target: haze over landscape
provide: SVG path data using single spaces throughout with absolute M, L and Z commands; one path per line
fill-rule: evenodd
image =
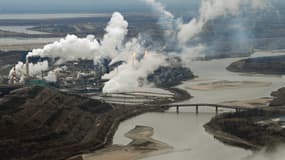
M 13 0 L 9 1 L 0 1 L 1 9 L 1 13 L 32 13 L 30 12 L 37 13 L 63 13 L 90 12 L 94 13 L 99 12 L 112 12 L 116 11 L 127 12 L 142 12 L 149 11 L 149 7 L 142 1 L 124 0 L 119 1 L 109 0 L 101 1 L 95 0 L 85 0 L 81 1 L 75 0 L 53 0 L 47 1 L 27 0 L 23 1 L 19 0 Z M 172 10 L 179 12 L 177 9 L 181 9 L 185 12 L 191 12 L 188 8 L 194 9 L 198 7 L 199 0 L 189 0 L 191 1 L 183 0 L 172 1 L 170 0 L 163 0 L 162 2 Z
M 0 156 L 7 160 L 36 160 L 40 159 L 53 160 L 130 160 L 144 159 L 149 160 L 195 159 L 200 160 L 283 160 L 285 137 L 285 22 L 284 1 L 280 0 L 123 0 L 80 0 L 10 0 L 0 2 Z

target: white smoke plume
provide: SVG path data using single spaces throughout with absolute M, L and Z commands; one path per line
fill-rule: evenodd
M 155 13 L 159 15 L 159 20 L 158 24 L 162 27 L 166 29 L 165 39 L 171 43 L 166 43 L 167 46 L 164 48 L 171 48 L 178 51 L 172 54 L 180 55 L 186 64 L 193 59 L 199 57 L 203 57 L 203 54 L 207 47 L 200 44 L 197 44 L 189 46 L 188 41 L 191 45 L 191 42 L 197 35 L 203 31 L 203 27 L 210 21 L 220 17 L 227 16 L 237 16 L 242 13 L 246 13 L 253 12 L 266 9 L 272 6 L 270 4 L 267 0 L 205 0 L 201 0 L 201 4 L 197 18 L 194 18 L 187 23 L 183 23 L 181 19 L 175 18 L 171 12 L 167 11 L 165 7 L 159 2 L 155 0 L 142 0 L 147 4 L 151 6 Z M 162 20 L 169 22 L 167 23 L 162 23 L 161 24 Z
M 166 34 L 168 39 L 173 39 L 174 33 L 177 33 L 177 37 L 176 37 L 182 45 L 191 40 L 198 34 L 202 31 L 204 26 L 208 21 L 213 20 L 219 17 L 224 16 L 234 16 L 239 15 L 244 10 L 242 9 L 255 10 L 253 11 L 265 9 L 270 6 L 267 0 L 201 0 L 201 5 L 199 11 L 199 17 L 193 18 L 190 22 L 186 23 L 182 23 L 179 19 L 175 19 L 172 13 L 166 10 L 164 6 L 159 2 L 155 0 L 144 0 L 147 4 L 151 6 L 154 10 L 160 17 L 159 23 L 162 27 L 167 29 L 171 34 Z M 161 21 L 164 22 L 165 23 L 161 23 Z
M 193 19 L 188 23 L 180 25 L 178 34 L 178 38 L 180 42 L 185 43 L 191 40 L 198 34 L 202 31 L 204 26 L 208 21 L 213 20 L 219 17 L 224 16 L 234 16 L 239 15 L 243 10 L 245 6 L 247 8 L 245 9 L 253 10 L 253 11 L 266 9 L 268 6 L 267 0 L 215 0 L 202 0 L 201 2 L 201 6 L 199 12 L 199 16 Z
M 119 51 L 118 50 L 121 46 L 123 42 L 128 31 L 127 29 L 128 25 L 127 20 L 126 22 L 124 18 L 119 12 L 115 12 L 112 16 L 110 21 L 108 25 L 105 30 L 106 30 L 106 34 L 105 34 L 101 44 L 97 41 L 95 35 L 89 35 L 84 38 L 80 38 L 75 35 L 68 35 L 64 38 L 60 39 L 60 40 L 53 43 L 47 45 L 40 49 L 35 49 L 28 53 L 27 57 L 31 57 L 36 56 L 44 57 L 59 58 L 56 64 L 61 64 L 67 61 L 71 61 L 81 59 L 85 59 L 97 61 L 103 58 L 108 57 L 113 58 L 117 56 Z M 24 77 L 26 73 L 24 69 L 25 64 L 23 62 L 19 62 L 16 68 L 18 77 Z M 32 70 L 36 70 L 35 67 L 40 67 L 38 70 L 42 70 L 41 65 L 43 64 L 41 63 L 34 65 L 30 65 L 30 67 L 34 67 Z M 49 68 L 45 68 L 46 71 Z
M 60 64 L 69 61 L 81 59 L 94 59 L 94 61 L 100 60 L 102 58 L 108 57 L 112 59 L 112 63 L 119 61 L 126 61 L 127 63 L 119 67 L 117 70 L 110 74 L 113 76 L 109 82 L 105 85 L 104 90 L 105 92 L 118 91 L 128 88 L 133 88 L 138 87 L 138 78 L 146 78 L 148 74 L 154 71 L 155 69 L 164 64 L 165 58 L 163 55 L 151 54 L 138 61 L 134 58 L 130 58 L 130 53 L 136 52 L 139 53 L 143 53 L 145 49 L 140 43 L 140 38 L 134 38 L 124 44 L 123 43 L 128 32 L 128 23 L 120 13 L 115 12 L 112 16 L 110 21 L 105 29 L 106 33 L 100 43 L 96 40 L 94 35 L 90 35 L 85 38 L 80 38 L 75 35 L 67 35 L 67 37 L 53 43 L 45 46 L 41 49 L 35 49 L 27 55 L 28 57 L 35 56 L 46 57 L 59 58 L 58 64 Z M 50 71 L 46 77 L 43 78 L 50 82 L 55 82 L 57 78 L 56 71 Z M 17 66 L 18 75 L 25 76 L 25 65 L 21 62 Z M 43 69 L 39 69 L 40 71 L 49 69 L 46 67 Z M 34 66 L 30 65 L 32 71 Z M 32 72 L 30 76 L 33 76 Z
M 177 48 L 177 27 L 179 23 L 180 25 L 180 19 L 175 19 L 175 16 L 170 12 L 166 10 L 165 6 L 161 3 L 155 0 L 143 0 L 147 5 L 151 6 L 153 10 L 159 17 L 158 23 L 160 26 L 164 31 L 164 35 L 165 43 L 166 43 L 164 47 L 167 48 Z
M 57 82 L 57 77 L 56 72 L 52 71 L 48 72 L 48 75 L 45 77 L 44 78 L 46 81 L 51 82 Z
M 142 86 L 143 84 L 144 86 L 148 83 L 146 79 L 148 75 L 152 73 L 161 66 L 167 66 L 166 58 L 167 57 L 162 54 L 152 53 L 146 53 L 146 54 L 141 60 L 137 60 L 137 58 L 136 54 L 133 54 L 133 57 L 128 60 L 128 62 L 120 66 L 115 70 L 109 74 L 106 75 L 102 78 L 106 78 L 111 79 L 105 85 L 102 92 L 107 93 L 124 92 L 133 91 Z
M 191 63 L 192 61 L 198 59 L 196 58 L 201 58 L 205 57 L 204 52 L 205 51 L 207 47 L 201 44 L 198 44 L 198 45 L 190 47 L 188 47 L 184 46 L 182 53 L 181 55 L 180 53 L 180 56 L 183 61 L 183 62 L 186 67 L 190 68 Z M 177 53 L 176 53 L 172 53 L 170 54 L 177 55 Z
M 158 14 L 167 19 L 173 19 L 174 17 L 174 15 L 170 12 L 166 10 L 162 3 L 159 2 L 155 0 L 144 0 L 146 3 L 147 4 L 151 6 L 152 6 L 152 7 Z
M 134 38 L 127 42 L 126 43 L 122 49 L 121 49 L 119 54 L 117 56 L 113 57 L 112 62 L 109 64 L 112 64 L 119 61 L 128 61 L 130 57 L 130 54 L 135 53 L 142 53 L 146 50 L 145 49 L 141 43 L 141 40 L 139 36 L 138 38 Z
M 80 58 L 83 59 L 93 59 L 95 53 L 98 53 L 99 44 L 95 38 L 96 37 L 91 35 L 84 38 L 78 38 L 77 36 L 73 35 L 67 35 L 66 37 L 62 39 L 51 44 L 49 44 L 45 46 L 41 49 L 35 49 L 26 56 L 30 57 L 35 56 L 45 57 L 60 58 L 60 62 L 58 63 L 62 63 L 71 60 L 76 60 Z
M 48 75 L 44 77 L 45 80 L 49 82 L 57 82 L 57 73 L 65 69 L 64 68 L 64 67 L 60 68 L 57 68 L 53 70 L 48 72 Z
M 134 38 L 128 42 L 124 43 L 125 38 L 128 32 L 128 23 L 120 13 L 115 12 L 112 16 L 110 21 L 105 29 L 106 33 L 101 41 L 101 43 L 97 41 L 95 35 L 90 35 L 85 38 L 80 38 L 74 35 L 67 35 L 67 37 L 51 44 L 47 45 L 41 49 L 36 49 L 29 53 L 28 56 L 35 56 L 59 58 L 58 64 L 71 60 L 86 59 L 93 59 L 95 62 L 103 58 L 108 57 L 112 59 L 112 63 L 123 60 L 127 62 L 120 66 L 111 73 L 104 76 L 111 79 L 106 84 L 104 88 L 104 92 L 118 92 L 133 89 L 140 86 L 140 83 L 147 84 L 146 77 L 153 72 L 159 67 L 169 65 L 166 61 L 166 56 L 162 54 L 151 53 L 144 57 L 140 56 L 133 58 L 129 58 L 132 52 L 143 53 L 145 49 L 141 43 L 140 38 Z M 191 40 L 202 31 L 205 24 L 209 21 L 221 16 L 234 15 L 241 13 L 243 7 L 247 6 L 252 9 L 262 9 L 266 7 L 264 0 L 202 0 L 199 15 L 197 18 L 192 19 L 189 23 L 183 24 L 179 19 L 175 19 L 174 15 L 165 9 L 165 7 L 160 3 L 154 0 L 144 0 L 147 4 L 151 5 L 155 12 L 160 15 L 159 24 L 165 29 L 165 38 L 170 41 L 165 45 L 172 45 L 178 42 L 181 47 L 181 52 L 184 53 L 182 58 L 189 59 L 194 56 L 193 52 L 199 52 L 205 47 L 201 46 L 188 47 L 186 43 Z M 24 63 L 18 65 L 20 75 L 24 75 L 25 71 Z M 51 73 L 45 78 L 48 80 L 55 81 L 55 73 Z M 185 55 L 191 53 L 190 57 Z M 42 69 L 37 69 L 41 71 Z
M 106 32 L 106 34 L 105 34 L 101 44 L 101 52 L 104 54 L 109 54 L 110 57 L 114 57 L 118 54 L 118 50 L 116 49 L 120 49 L 122 46 L 123 41 L 128 32 L 128 23 L 120 13 L 116 12 L 115 12 L 112 17 L 108 25 L 105 30 Z
M 29 75 L 32 76 L 40 76 L 38 77 L 42 76 L 40 75 L 42 71 L 44 71 L 48 70 L 48 61 L 42 61 L 44 62 L 40 62 L 36 64 L 30 63 L 29 66 Z M 21 82 L 23 82 L 24 79 L 26 75 L 26 64 L 25 64 L 22 62 L 17 62 L 19 63 L 15 65 L 17 79 Z M 9 79 L 11 79 L 14 72 L 14 68 L 12 69 L 11 70 L 9 74 Z
M 127 33 L 127 29 L 128 25 L 127 21 L 125 21 L 123 16 L 119 12 L 115 12 L 112 16 L 110 21 L 108 25 L 105 30 L 106 30 L 106 34 L 105 34 L 101 44 L 97 41 L 95 35 L 90 35 L 85 38 L 80 38 L 75 35 L 68 35 L 64 38 L 51 44 L 46 45 L 41 49 L 35 49 L 27 55 L 29 57 L 34 56 L 49 57 L 56 58 L 60 58 L 60 61 L 57 63 L 62 63 L 68 61 L 76 60 L 81 59 L 93 59 L 98 60 L 103 57 L 114 57 L 117 53 Z

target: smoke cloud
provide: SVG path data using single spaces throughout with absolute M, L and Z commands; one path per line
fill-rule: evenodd
M 179 23 L 180 25 L 180 19 L 175 19 L 175 17 L 171 12 L 167 11 L 163 4 L 155 0 L 144 0 L 144 1 L 147 5 L 151 6 L 156 15 L 160 16 L 159 17 L 158 23 L 163 30 L 164 31 L 165 49 L 167 50 L 171 49 L 172 50 L 177 50 L 179 49 L 179 45 L 177 43 L 177 27 Z
M 90 35 L 85 38 L 80 38 L 75 35 L 68 35 L 64 38 L 51 44 L 46 45 L 41 49 L 35 49 L 27 55 L 28 57 L 37 56 L 45 57 L 60 58 L 57 64 L 63 63 L 67 61 L 71 61 L 81 59 L 93 59 L 96 61 L 102 58 L 107 57 L 113 58 L 118 54 L 118 50 L 120 49 L 124 39 L 128 31 L 127 29 L 128 25 L 127 20 L 126 22 L 124 18 L 119 12 L 115 12 L 112 16 L 110 21 L 108 25 L 105 30 L 106 32 L 103 39 L 101 44 L 97 41 L 95 35 Z
M 106 55 L 106 54 L 113 58 L 114 57 L 118 54 L 118 49 L 122 48 L 122 44 L 124 39 L 128 32 L 128 23 L 120 13 L 116 12 L 115 12 L 112 17 L 106 29 L 105 28 L 106 33 L 104 36 L 100 49 L 102 50 L 100 52 Z
M 127 29 L 128 25 L 127 21 L 125 21 L 123 16 L 120 13 L 116 12 L 112 16 L 110 21 L 106 29 L 106 33 L 103 39 L 101 45 L 96 39 L 95 35 L 89 35 L 84 38 L 80 38 L 75 35 L 68 35 L 64 38 L 51 44 L 49 44 L 40 49 L 35 49 L 28 53 L 27 57 L 39 56 L 42 57 L 59 58 L 56 64 L 61 64 L 68 61 L 72 61 L 81 59 L 85 59 L 97 61 L 103 58 L 108 57 L 112 58 L 116 57 L 127 33 Z M 26 74 L 25 65 L 23 62 L 19 62 L 16 66 L 17 74 L 20 77 L 24 77 Z M 47 64 L 43 69 L 43 65 L 41 62 L 37 64 L 30 64 L 30 70 L 39 71 L 37 70 L 44 71 L 48 70 Z M 31 76 L 35 75 L 31 71 Z M 39 67 L 38 69 L 35 67 Z
M 147 4 L 153 7 L 154 10 L 160 15 L 166 19 L 173 19 L 174 17 L 174 15 L 170 12 L 166 10 L 162 3 L 158 2 L 155 0 L 145 0 L 146 4 Z
M 146 4 L 150 5 L 153 9 L 159 16 L 159 25 L 166 30 L 165 32 L 166 40 L 170 40 L 174 41 L 176 40 L 180 41 L 175 43 L 183 47 L 185 44 L 190 41 L 196 36 L 203 31 L 203 28 L 208 21 L 213 20 L 219 17 L 224 16 L 236 16 L 240 14 L 244 10 L 251 10 L 256 11 L 265 9 L 271 5 L 265 0 L 230 0 L 232 1 L 226 0 L 201 0 L 201 5 L 199 11 L 199 15 L 187 23 L 183 23 L 180 19 L 175 19 L 172 13 L 166 10 L 164 6 L 159 2 L 155 0 L 144 0 Z
M 65 69 L 63 69 L 64 67 L 61 68 L 57 68 L 51 71 L 49 71 L 47 76 L 43 78 L 47 81 L 50 82 L 57 82 L 57 72 L 59 72 Z
M 30 76 L 42 76 L 40 75 L 42 71 L 44 71 L 48 70 L 48 61 L 44 61 L 42 62 L 38 62 L 37 64 L 29 63 L 29 71 Z M 23 82 L 26 75 L 26 64 L 25 64 L 22 62 L 17 62 L 19 63 L 15 65 L 15 69 L 17 78 L 20 82 Z M 13 79 L 12 78 L 14 72 L 14 68 L 12 69 L 11 70 L 9 74 L 9 79 Z
M 85 38 L 79 38 L 75 35 L 67 35 L 66 37 L 62 39 L 51 44 L 49 44 L 45 46 L 41 49 L 34 49 L 32 52 L 28 53 L 28 57 L 37 56 L 43 57 L 60 58 L 60 61 L 57 63 L 62 63 L 68 61 L 76 60 L 81 59 L 93 59 L 94 55 L 94 54 L 98 53 L 99 44 L 93 35 L 88 36 Z
M 178 38 L 181 43 L 186 43 L 191 40 L 202 31 L 204 26 L 208 21 L 213 20 L 219 17 L 224 16 L 236 16 L 240 14 L 243 10 L 244 9 L 255 10 L 261 10 L 265 9 L 269 6 L 268 5 L 267 1 L 263 0 L 230 0 L 232 1 L 224 0 L 202 0 L 201 2 L 201 6 L 199 12 L 199 16 L 193 19 L 188 23 L 184 24 L 180 24 L 178 34 Z
M 228 17 L 232 16 L 237 17 L 243 13 L 248 13 L 255 12 L 266 9 L 271 7 L 270 3 L 266 0 L 230 0 L 232 1 L 224 0 L 201 0 L 201 3 L 198 15 L 190 20 L 188 23 L 183 22 L 181 18 L 175 18 L 171 12 L 167 11 L 165 7 L 159 2 L 155 0 L 143 0 L 146 4 L 150 5 L 156 14 L 159 15 L 159 19 L 158 24 L 166 30 L 164 36 L 167 42 L 165 47 L 163 48 L 167 51 L 173 50 L 172 54 L 180 55 L 186 64 L 197 57 L 202 57 L 204 52 L 209 48 L 215 48 L 215 42 L 208 47 L 201 44 L 203 41 L 198 37 L 200 33 L 202 33 L 205 26 L 209 21 L 214 20 L 221 17 Z M 250 42 L 248 33 L 243 28 L 243 24 L 241 21 L 240 26 L 239 33 L 232 33 L 233 36 L 231 41 L 235 44 L 238 43 L 237 47 L 246 44 L 246 48 L 250 48 Z M 236 45 L 232 48 L 237 48 Z
M 52 71 L 48 72 L 48 75 L 45 77 L 44 78 L 46 81 L 51 82 L 56 82 L 57 81 L 57 77 L 56 72 Z
M 75 35 L 68 35 L 64 38 L 51 44 L 46 45 L 41 49 L 35 49 L 27 55 L 28 57 L 35 56 L 58 58 L 57 65 L 69 61 L 84 59 L 94 60 L 94 63 L 100 62 L 101 59 L 106 58 L 112 59 L 112 63 L 119 61 L 124 61 L 126 62 L 109 74 L 105 75 L 104 78 L 108 78 L 111 80 L 105 84 L 103 91 L 106 92 L 116 92 L 133 89 L 142 85 L 149 85 L 146 79 L 147 76 L 156 70 L 159 66 L 167 66 L 166 55 L 157 51 L 153 51 L 144 56 L 143 55 L 145 50 L 142 37 L 137 37 L 125 42 L 125 38 L 128 33 L 128 23 L 120 13 L 115 12 L 112 16 L 105 30 L 106 32 L 102 40 L 98 41 L 94 35 L 90 35 L 84 38 L 80 38 Z M 199 15 L 187 23 L 183 23 L 180 19 L 175 17 L 172 13 L 166 10 L 162 3 L 153 0 L 143 0 L 153 8 L 154 12 L 159 15 L 159 19 L 158 23 L 164 30 L 164 36 L 166 40 L 165 47 L 157 49 L 160 50 L 168 50 L 169 47 L 175 50 L 171 53 L 167 53 L 181 56 L 185 63 L 187 63 L 205 48 L 203 45 L 197 44 L 189 46 L 188 43 L 190 41 L 203 31 L 203 28 L 207 22 L 222 16 L 234 16 L 240 14 L 243 10 L 245 6 L 252 10 L 264 9 L 267 5 L 264 0 L 202 0 Z M 48 70 L 48 64 L 38 63 L 40 64 L 30 65 L 31 75 L 34 75 L 40 71 L 44 70 Z M 21 77 L 25 75 L 25 64 L 19 62 L 16 67 L 18 73 Z M 57 78 L 55 72 L 49 72 L 48 76 L 44 77 L 49 81 L 53 81 Z M 139 54 L 135 56 L 130 56 L 134 52 Z
M 162 54 L 152 53 L 146 53 L 142 59 L 138 60 L 138 57 L 134 52 L 132 58 L 129 59 L 128 62 L 118 67 L 117 69 L 103 77 L 104 78 L 111 79 L 105 85 L 103 92 L 105 93 L 124 92 L 136 90 L 136 88 L 147 85 L 149 85 L 146 79 L 148 75 L 152 73 L 161 66 L 167 66 L 166 58 L 167 57 Z
M 128 23 L 120 13 L 115 12 L 112 16 L 105 30 L 106 33 L 101 41 L 101 43 L 96 40 L 95 35 L 90 35 L 85 38 L 80 38 L 75 35 L 68 35 L 64 38 L 51 44 L 46 45 L 41 49 L 35 49 L 27 55 L 28 57 L 37 56 L 43 57 L 60 58 L 55 64 L 61 64 L 68 61 L 72 61 L 82 59 L 93 59 L 95 63 L 100 62 L 100 59 L 105 58 L 111 58 L 113 63 L 119 61 L 125 61 L 126 63 L 122 65 L 110 74 L 104 76 L 111 80 L 104 86 L 104 92 L 115 92 L 137 87 L 140 85 L 138 81 L 140 79 L 144 80 L 143 84 L 146 85 L 146 78 L 148 74 L 153 72 L 157 68 L 165 63 L 165 56 L 161 54 L 149 53 L 148 56 L 142 56 L 145 49 L 141 43 L 141 37 L 131 39 L 130 41 L 123 43 L 128 32 Z M 39 72 L 48 70 L 48 65 L 46 61 L 44 67 L 41 62 L 39 63 L 30 65 L 31 76 L 35 76 Z M 16 68 L 18 74 L 24 79 L 26 70 L 25 64 L 20 61 Z M 57 78 L 56 71 L 49 71 L 45 79 L 50 82 L 55 82 Z M 139 53 L 141 55 L 134 56 L 130 55 L 134 52 Z

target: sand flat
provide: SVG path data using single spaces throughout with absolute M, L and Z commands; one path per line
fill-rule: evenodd
M 250 108 L 263 107 L 268 107 L 268 105 L 272 99 L 271 97 L 264 97 L 260 98 L 248 100 L 231 101 L 222 102 L 221 104 L 223 105 L 232 106 L 238 106 L 246 108 Z
M 191 87 L 190 85 L 190 89 L 195 90 L 205 91 L 216 90 L 230 89 L 241 88 L 249 88 L 262 87 L 266 87 L 271 85 L 272 84 L 268 82 L 254 81 L 233 81 L 221 80 L 223 81 L 218 81 L 204 82 L 192 85 Z
M 159 141 L 152 138 L 154 132 L 153 128 L 145 126 L 136 126 L 136 127 L 124 135 L 127 137 L 133 140 L 132 141 L 131 143 L 125 146 L 114 145 L 90 154 L 87 154 L 82 156 L 83 160 L 135 160 L 148 157 L 167 153 L 172 151 L 173 149 L 174 148 L 165 143 Z

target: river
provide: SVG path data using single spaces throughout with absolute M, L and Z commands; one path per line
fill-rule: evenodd
M 137 125 L 144 125 L 152 127 L 155 129 L 155 133 L 154 138 L 165 142 L 174 147 L 174 151 L 168 154 L 147 158 L 144 160 L 187 160 L 191 159 L 196 160 L 242 160 L 253 153 L 250 151 L 239 148 L 226 145 L 213 138 L 213 136 L 204 131 L 203 125 L 209 121 L 215 114 L 214 108 L 204 108 L 201 113 L 197 115 L 190 109 L 182 109 L 181 112 L 178 116 L 173 109 L 165 113 L 148 113 L 128 120 L 120 124 L 119 128 L 114 137 L 114 144 L 126 144 L 131 141 L 124 137 L 124 134 Z M 233 59 L 226 59 L 207 61 L 199 61 L 191 63 L 191 68 L 196 75 L 200 77 L 195 80 L 186 82 L 178 87 L 185 89 L 195 97 L 187 102 L 192 103 L 200 102 L 205 103 L 217 103 L 225 101 L 252 99 L 262 97 L 268 97 L 271 92 L 285 85 L 285 80 L 282 76 L 250 74 L 231 73 L 225 69 L 229 64 L 237 60 L 237 58 Z M 213 81 L 215 80 L 227 80 L 238 81 L 242 80 L 247 81 L 254 81 L 271 82 L 271 86 L 241 88 L 226 89 L 207 91 L 202 91 L 192 90 L 188 87 L 196 83 Z

